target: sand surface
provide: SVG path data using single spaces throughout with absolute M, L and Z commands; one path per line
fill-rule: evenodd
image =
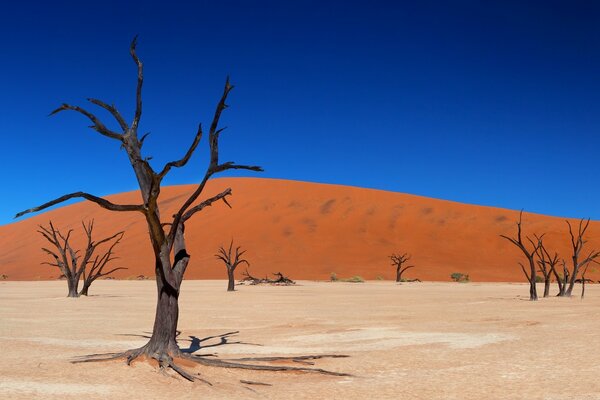
M 434 281 L 448 281 L 452 272 L 468 273 L 473 281 L 523 282 L 524 278 L 518 263 L 527 261 L 516 247 L 500 238 L 500 234 L 515 235 L 518 212 L 499 208 L 476 206 L 406 194 L 352 187 L 272 179 L 240 178 L 224 178 L 210 181 L 205 190 L 204 198 L 214 195 L 227 187 L 232 187 L 231 209 L 220 203 L 206 209 L 186 224 L 187 250 L 192 256 L 186 275 L 187 279 L 222 279 L 226 278 L 225 267 L 214 256 L 220 245 L 228 245 L 232 238 L 247 251 L 245 255 L 251 264 L 251 274 L 258 276 L 280 271 L 294 279 L 310 279 L 327 280 L 333 271 L 340 277 L 358 275 L 366 279 L 395 279 L 394 270 L 388 257 L 394 252 L 413 254 L 411 264 L 418 266 L 407 272 L 406 277 Z M 141 214 L 109 212 L 92 203 L 81 202 L 0 227 L 0 275 L 7 275 L 9 280 L 39 280 L 56 279 L 61 273 L 55 268 L 40 264 L 48 257 L 40 248 L 49 244 L 36 232 L 39 224 L 47 224 L 50 219 L 61 230 L 74 229 L 73 245 L 83 242 L 81 221 L 95 219 L 97 238 L 109 236 L 120 230 L 126 231 L 122 244 L 114 250 L 119 259 L 117 264 L 129 269 L 117 271 L 116 276 L 122 280 L 140 275 L 154 276 L 154 265 L 145 220 Z M 565 219 L 525 213 L 523 220 L 524 235 L 544 234 L 550 252 L 557 251 L 561 257 L 570 260 L 570 241 Z M 160 202 L 166 222 L 195 187 L 187 185 L 162 188 Z M 600 222 L 592 221 L 586 237 L 589 241 L 583 253 L 600 248 Z M 107 197 L 118 204 L 133 204 L 141 202 L 139 192 L 129 192 Z M 600 272 L 588 271 L 588 277 L 599 281 Z M 24 201 L 24 208 L 35 206 Z
M 156 293 L 154 281 L 101 281 L 94 284 L 89 298 L 66 299 L 66 282 L 0 282 L 0 346 L 4 360 L 0 365 L 0 398 L 15 399 L 225 399 L 282 398 L 319 399 L 600 399 L 599 362 L 600 286 L 590 285 L 585 300 L 551 298 L 529 303 L 526 285 L 493 283 L 415 283 L 369 282 L 362 284 L 301 281 L 296 287 L 239 287 L 235 293 L 226 293 L 224 281 L 184 281 L 180 303 L 180 347 L 189 348 L 191 337 L 201 338 L 198 354 L 217 353 L 221 358 L 259 355 L 346 354 L 351 357 L 316 361 L 316 367 L 355 375 L 347 378 L 306 373 L 277 373 L 193 367 L 193 371 L 214 384 L 192 383 L 172 375 L 163 375 L 148 363 L 137 363 L 129 367 L 120 362 L 72 364 L 68 361 L 82 355 L 123 350 L 145 344 L 144 334 L 151 331 Z M 251 386 L 240 383 L 240 379 L 269 383 L 274 386 Z M 235 330 L 240 333 L 222 336 Z

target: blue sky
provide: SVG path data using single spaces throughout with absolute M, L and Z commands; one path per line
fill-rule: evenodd
M 145 64 L 144 113 L 140 130 L 151 132 L 144 149 L 157 165 L 181 156 L 192 139 L 198 122 L 208 125 L 227 73 L 235 84 L 223 122 L 228 127 L 221 145 L 222 158 L 264 166 L 266 172 L 255 176 L 352 185 L 561 216 L 600 218 L 597 153 L 600 136 L 600 3 L 592 1 L 543 1 L 277 2 L 99 2 L 94 3 L 56 1 L 3 4 L 0 14 L 0 126 L 3 179 L 0 224 L 10 223 L 16 212 L 79 189 L 102 196 L 136 189 L 136 181 L 119 144 L 86 128 L 89 122 L 76 113 L 47 114 L 62 102 L 85 105 L 88 96 L 114 103 L 130 119 L 134 110 L 135 68 L 127 50 L 132 36 L 139 34 L 138 52 Z M 167 184 L 194 183 L 200 178 L 206 162 L 207 148 L 203 146 L 188 168 L 173 173 Z

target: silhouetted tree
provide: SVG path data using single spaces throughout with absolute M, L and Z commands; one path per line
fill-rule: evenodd
M 415 267 L 414 265 L 402 266 L 411 259 L 411 255 L 407 253 L 401 255 L 394 253 L 389 257 L 393 263 L 391 265 L 396 267 L 396 282 L 402 282 L 402 274 L 407 270 Z
M 87 100 L 108 112 L 115 120 L 121 131 L 113 131 L 94 114 L 79 106 L 63 104 L 50 114 L 53 115 L 63 111 L 75 111 L 91 121 L 91 128 L 100 134 L 117 142 L 119 148 L 124 149 L 134 172 L 140 189 L 142 202 L 138 204 L 119 204 L 85 192 L 70 193 L 36 207 L 18 213 L 16 217 L 41 210 L 74 198 L 83 198 L 93 202 L 106 209 L 118 212 L 140 212 L 146 220 L 153 255 L 158 297 L 152 334 L 147 344 L 139 348 L 116 354 L 85 357 L 79 362 L 103 360 L 125 357 L 128 363 L 141 356 L 156 360 L 162 369 L 170 368 L 189 380 L 200 379 L 187 373 L 174 362 L 174 358 L 185 358 L 200 364 L 234 368 L 269 370 L 306 370 L 329 373 L 318 369 L 261 365 L 252 365 L 192 355 L 182 352 L 177 343 L 176 336 L 179 312 L 178 301 L 182 281 L 191 256 L 187 251 L 184 234 L 186 222 L 200 211 L 218 201 L 223 201 L 229 206 L 226 198 L 232 194 L 231 187 L 200 201 L 200 197 L 209 179 L 219 173 L 230 170 L 263 171 L 260 166 L 240 165 L 230 161 L 222 162 L 219 157 L 219 138 L 225 128 L 219 128 L 220 117 L 227 107 L 226 100 L 233 87 L 228 77 L 208 130 L 209 162 L 202 178 L 193 191 L 188 194 L 168 221 L 164 221 L 158 201 L 163 180 L 172 169 L 185 167 L 197 148 L 203 135 L 203 130 L 200 124 L 189 147 L 182 158 L 168 162 L 156 171 L 148 161 L 152 158 L 142 156 L 142 148 L 148 133 L 140 136 L 138 132 L 142 111 L 143 65 L 136 52 L 137 37 L 130 44 L 130 53 L 137 68 L 136 104 L 132 122 L 128 123 L 115 106 L 93 98 Z
M 577 277 L 582 268 L 586 268 L 591 262 L 597 262 L 596 260 L 600 255 L 600 251 L 593 250 L 585 257 L 581 259 L 581 253 L 587 240 L 584 239 L 585 234 L 589 226 L 590 219 L 580 219 L 577 233 L 574 233 L 571 225 L 568 219 L 566 222 L 569 228 L 569 232 L 571 241 L 572 253 L 572 270 L 570 271 L 568 285 L 563 295 L 568 297 L 572 296 L 572 292 L 575 284 L 578 278 Z
M 541 239 L 543 235 L 537 237 L 537 243 L 527 236 L 526 238 L 532 246 L 531 250 L 528 249 L 522 238 L 522 215 L 523 211 L 521 210 L 517 224 L 517 233 L 516 238 L 509 237 L 504 235 L 499 235 L 503 238 L 509 241 L 519 248 L 526 257 L 529 264 L 529 274 L 524 265 L 518 262 L 530 285 L 530 301 L 537 301 L 538 299 L 536 285 L 536 267 L 535 256 L 541 244 Z
M 81 222 L 87 238 L 85 252 L 73 249 L 70 242 L 72 229 L 65 235 L 55 228 L 50 220 L 48 227 L 40 226 L 38 232 L 53 245 L 53 249 L 43 248 L 41 249 L 53 258 L 55 262 L 44 262 L 43 264 L 58 267 L 68 284 L 68 297 L 77 297 L 88 294 L 89 287 L 96 279 L 126 268 L 120 267 L 114 268 L 104 272 L 105 266 L 115 259 L 113 255 L 113 250 L 120 242 L 125 232 L 120 232 L 96 242 L 92 238 L 94 222 L 90 221 L 87 225 Z M 103 253 L 98 253 L 98 247 L 105 243 L 111 244 Z M 78 292 L 79 280 L 83 279 L 83 289 Z
M 243 263 L 249 266 L 249 262 L 245 259 L 240 258 L 246 251 L 240 251 L 241 247 L 239 245 L 235 250 L 235 254 L 233 254 L 233 239 L 227 251 L 222 245 L 219 249 L 215 257 L 223 261 L 225 264 L 227 270 L 228 280 L 228 286 L 227 291 L 235 291 L 235 286 L 234 273 L 237 266 Z

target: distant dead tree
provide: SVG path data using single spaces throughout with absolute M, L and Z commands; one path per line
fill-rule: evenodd
M 78 297 L 82 295 L 88 295 L 90 285 L 97 279 L 110 274 L 118 270 L 127 269 L 122 267 L 113 268 L 105 272 L 104 268 L 114 259 L 113 250 L 120 242 L 125 232 L 120 232 L 96 242 L 92 238 L 94 224 L 93 220 L 86 224 L 81 222 L 87 238 L 87 243 L 84 252 L 72 248 L 70 241 L 73 230 L 69 230 L 65 235 L 55 228 L 51 220 L 46 228 L 40 224 L 38 232 L 49 242 L 53 245 L 53 249 L 45 248 L 41 249 L 53 258 L 54 262 L 44 262 L 43 264 L 58 267 L 68 284 L 68 297 Z M 109 247 L 101 253 L 96 252 L 103 243 L 110 243 Z M 83 279 L 83 289 L 78 292 L 79 281 Z
M 538 301 L 536 283 L 536 267 L 535 256 L 539 249 L 543 235 L 536 237 L 537 242 L 534 242 L 530 237 L 526 236 L 527 241 L 531 244 L 532 250 L 528 249 L 522 238 L 522 215 L 523 211 L 521 210 L 517 224 L 517 233 L 516 238 L 500 235 L 500 236 L 513 244 L 520 249 L 527 259 L 529 264 L 529 274 L 524 265 L 518 262 L 530 285 L 530 301 Z
M 249 272 L 247 268 L 243 274 L 244 278 L 240 282 L 241 285 L 246 283 L 250 285 L 256 285 L 265 284 L 285 286 L 295 285 L 296 283 L 292 280 L 285 276 L 280 272 L 273 273 L 271 274 L 277 278 L 275 279 L 270 279 L 266 276 L 263 278 L 257 278 L 252 276 Z
M 415 267 L 414 265 L 402 266 L 411 259 L 411 255 L 407 253 L 401 255 L 394 253 L 389 257 L 393 263 L 391 265 L 396 267 L 396 282 L 402 282 L 402 274 L 407 270 Z
M 579 272 L 583 269 L 587 270 L 587 266 L 591 263 L 597 263 L 597 259 L 600 255 L 600 251 L 593 250 L 585 257 L 581 260 L 581 253 L 585 244 L 587 241 L 584 237 L 590 223 L 590 219 L 581 219 L 576 234 L 568 220 L 566 222 L 569 228 L 569 232 L 571 241 L 572 253 L 572 268 L 569 274 L 568 286 L 564 292 L 564 296 L 570 297 L 577 279 Z
M 565 286 L 563 279 L 557 272 L 556 267 L 559 262 L 559 255 L 555 251 L 552 257 L 541 239 L 538 238 L 540 245 L 538 252 L 538 264 L 540 267 L 540 271 L 544 277 L 544 297 L 549 297 L 550 286 L 552 277 L 553 275 L 558 285 L 559 290 L 557 296 L 563 296 L 566 285 Z
M 124 150 L 139 185 L 141 202 L 137 204 L 118 204 L 103 198 L 81 191 L 67 194 L 36 207 L 17 213 L 15 219 L 25 214 L 39 211 L 74 198 L 82 198 L 95 203 L 108 210 L 118 212 L 138 212 L 145 219 L 154 260 L 157 290 L 156 313 L 151 337 L 144 346 L 119 353 L 84 357 L 78 362 L 88 362 L 124 358 L 128 364 L 139 357 L 156 361 L 163 371 L 169 368 L 191 382 L 200 378 L 187 372 L 176 363 L 175 359 L 185 359 L 193 363 L 217 367 L 279 371 L 286 370 L 307 371 L 339 375 L 328 371 L 305 367 L 284 367 L 280 365 L 249 364 L 206 357 L 182 352 L 177 342 L 177 329 L 179 313 L 178 301 L 182 282 L 191 257 L 185 243 L 185 224 L 199 212 L 221 200 L 229 206 L 227 199 L 233 193 L 230 187 L 202 199 L 207 182 L 216 175 L 225 171 L 238 170 L 263 171 L 259 166 L 237 164 L 231 161 L 224 161 L 220 158 L 219 141 L 224 128 L 219 126 L 222 113 L 229 106 L 225 103 L 233 87 L 227 77 L 208 130 L 209 160 L 204 173 L 194 188 L 165 220 L 165 212 L 161 213 L 159 197 L 164 179 L 173 169 L 186 166 L 198 147 L 204 134 L 200 124 L 184 155 L 178 159 L 168 162 L 156 169 L 150 163 L 151 157 L 143 155 L 142 147 L 149 134 L 140 134 L 139 127 L 142 114 L 142 90 L 144 81 L 143 64 L 136 52 L 137 36 L 131 43 L 129 51 L 137 70 L 137 82 L 135 94 L 135 111 L 130 124 L 114 105 L 93 98 L 87 99 L 93 104 L 101 108 L 114 118 L 118 129 L 112 129 L 93 113 L 82 107 L 65 103 L 53 111 L 51 115 L 67 111 L 77 112 L 92 122 L 90 128 L 107 138 L 114 140 L 118 149 Z M 177 134 L 172 141 L 176 145 L 181 144 Z M 253 361 L 266 361 L 258 358 Z
M 585 291 L 585 286 L 587 282 L 593 282 L 593 280 L 589 279 L 588 280 L 585 276 L 589 267 L 590 263 L 587 263 L 583 268 L 581 276 L 581 279 L 579 279 L 582 285 L 581 295 L 581 299 L 584 299 Z
M 249 262 L 241 257 L 246 251 L 240 251 L 241 247 L 239 246 L 235 248 L 235 255 L 233 252 L 233 240 L 231 240 L 229 247 L 227 251 L 222 245 L 219 249 L 215 257 L 223 261 L 225 265 L 227 270 L 228 280 L 228 286 L 227 291 L 235 291 L 235 286 L 234 273 L 237 266 L 243 263 L 249 266 Z

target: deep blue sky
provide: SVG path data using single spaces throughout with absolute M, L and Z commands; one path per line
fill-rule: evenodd
M 3 3 L 0 12 L 0 126 L 3 180 L 0 224 L 10 223 L 15 213 L 66 193 L 81 190 L 103 195 L 136 189 L 136 180 L 118 143 L 87 129 L 88 121 L 77 113 L 62 113 L 51 118 L 46 115 L 63 101 L 84 105 L 88 96 L 114 103 L 130 119 L 134 108 L 135 68 L 127 50 L 132 36 L 139 34 L 138 52 L 145 64 L 144 113 L 140 130 L 152 132 L 144 148 L 157 164 L 182 156 L 201 121 L 208 125 L 227 73 L 236 86 L 222 121 L 228 128 L 221 144 L 222 158 L 263 165 L 266 171 L 258 176 L 351 185 L 417 194 L 469 203 L 504 207 L 561 216 L 600 218 L 598 146 L 600 142 L 600 3 L 595 1 L 496 1 L 297 2 L 223 1 L 152 4 L 148 2 L 54 2 Z M 205 142 L 189 167 L 171 175 L 168 184 L 196 183 L 205 167 L 207 149 Z

